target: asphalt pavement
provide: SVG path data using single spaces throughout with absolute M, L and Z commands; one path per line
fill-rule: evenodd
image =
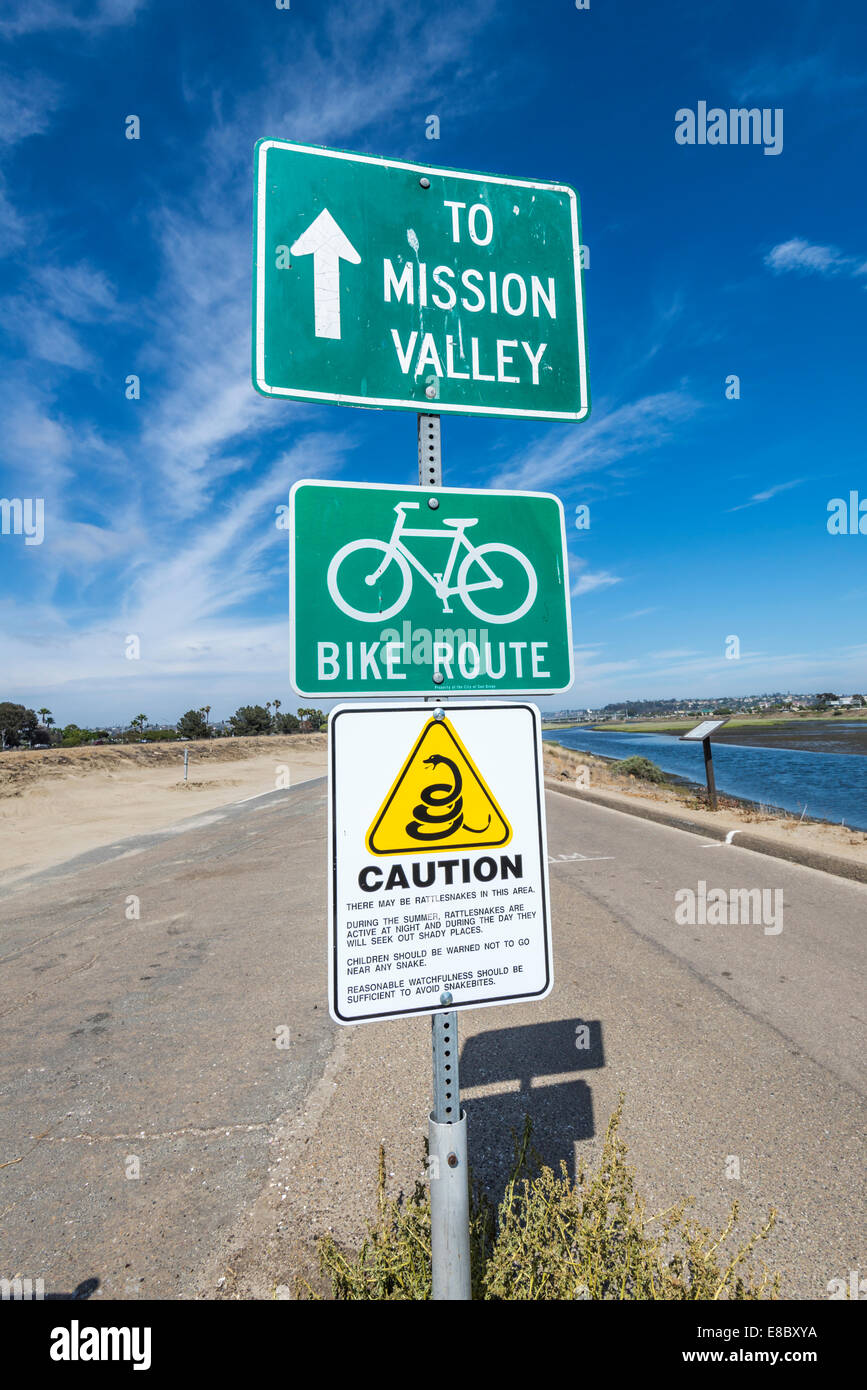
M 419 1175 L 430 1092 L 430 1024 L 425 1018 L 339 1029 L 327 1013 L 325 782 L 321 779 L 192 818 L 166 831 L 121 842 L 0 890 L 0 1219 L 3 1277 L 43 1278 L 47 1295 L 108 1298 L 272 1295 L 309 1269 L 312 1245 L 325 1228 L 352 1240 L 372 1212 L 377 1148 L 386 1141 L 394 1184 L 404 1187 Z M 739 1199 L 745 1231 L 776 1207 L 779 1218 L 762 1256 L 783 1275 L 783 1296 L 825 1298 L 829 1281 L 865 1267 L 863 1198 L 865 913 L 867 886 L 549 792 L 547 797 L 555 975 L 555 990 L 545 1001 L 460 1014 L 461 1068 L 474 1175 L 495 1192 L 508 1165 L 512 1132 L 529 1112 L 543 1157 L 574 1165 L 597 1154 L 608 1115 L 624 1092 L 624 1135 L 650 1206 L 692 1194 L 697 1215 L 712 1225 Z M 766 889 L 775 919 L 746 925 L 679 924 L 678 892 L 710 888 Z

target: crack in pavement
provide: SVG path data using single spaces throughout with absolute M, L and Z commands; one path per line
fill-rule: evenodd
M 83 1133 L 67 1136 L 41 1136 L 37 1142 L 41 1142 L 47 1137 L 49 1143 L 62 1143 L 82 1141 L 95 1142 L 118 1142 L 123 1141 L 168 1139 L 186 1136 L 206 1137 L 244 1132 L 252 1132 L 270 1128 L 275 1121 L 269 1121 L 223 1125 L 207 1128 L 187 1126 L 171 1131 L 155 1132 L 137 1131 L 133 1133 L 105 1134 L 95 1134 Z

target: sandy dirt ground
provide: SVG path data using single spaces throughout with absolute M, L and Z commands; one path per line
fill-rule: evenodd
M 326 734 L 311 734 L 180 743 L 5 752 L 0 759 L 0 885 L 128 836 L 160 830 L 196 813 L 326 774 Z M 722 796 L 718 813 L 709 812 L 691 789 L 677 785 L 659 786 L 612 774 L 606 761 L 545 743 L 545 775 L 573 786 L 579 764 L 589 769 L 591 791 L 604 791 L 628 802 L 666 806 L 687 814 L 698 823 L 749 827 L 767 837 L 867 863 L 867 833 L 811 822 L 742 805 Z M 189 779 L 183 782 L 183 751 L 190 748 Z
M 123 838 L 162 829 L 202 811 L 324 775 L 326 768 L 326 737 L 323 733 L 227 739 L 202 742 L 6 751 L 0 757 L 0 885 Z M 188 782 L 183 781 L 183 749 L 190 752 Z
M 545 745 L 545 774 L 569 786 L 575 786 L 578 767 L 584 766 L 589 772 L 589 791 L 599 791 L 630 804 L 650 804 L 684 814 L 698 824 L 749 829 L 767 839 L 867 864 L 867 833 L 835 825 L 812 821 L 771 809 L 755 807 L 720 794 L 718 811 L 711 812 L 694 789 L 678 784 L 656 785 L 627 776 L 614 775 L 606 761 L 547 741 Z

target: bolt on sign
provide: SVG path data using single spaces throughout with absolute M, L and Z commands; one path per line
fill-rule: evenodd
M 417 703 L 337 706 L 329 715 L 329 841 L 331 853 L 329 908 L 332 936 L 329 957 L 329 1006 L 333 1019 L 344 1024 L 539 999 L 553 986 L 539 712 L 533 705 L 476 701 L 443 706 Z
M 290 493 L 290 677 L 300 695 L 325 696 L 466 692 L 485 694 L 554 693 L 569 689 L 573 679 L 571 624 L 564 516 L 561 501 L 550 494 L 306 481 L 296 483 Z
M 274 140 L 259 140 L 256 149 L 255 267 L 253 381 L 267 395 L 360 406 L 574 421 L 587 417 L 590 407 L 577 193 L 566 185 L 471 173 Z

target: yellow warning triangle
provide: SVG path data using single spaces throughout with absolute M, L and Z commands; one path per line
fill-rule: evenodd
M 366 847 L 374 855 L 392 855 L 431 850 L 472 849 L 507 845 L 512 837 L 512 829 L 448 719 L 429 719 L 389 791 L 366 835 Z

